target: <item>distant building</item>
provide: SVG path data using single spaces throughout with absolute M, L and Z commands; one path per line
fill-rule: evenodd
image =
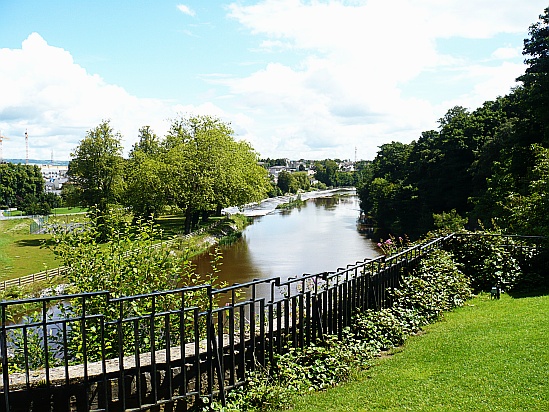
M 67 182 L 68 178 L 67 175 L 68 169 L 68 165 L 59 165 L 43 164 L 39 166 L 43 177 L 45 182 L 45 190 L 48 192 L 52 192 L 60 195 L 63 184 Z

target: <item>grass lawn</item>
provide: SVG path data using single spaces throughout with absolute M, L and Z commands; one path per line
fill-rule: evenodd
M 52 209 L 51 214 L 51 215 L 72 214 L 84 213 L 88 211 L 88 208 L 74 207 L 65 207 L 61 208 L 56 208 Z
M 390 356 L 379 359 L 372 368 L 360 373 L 357 380 L 323 392 L 300 397 L 294 411 L 518 411 L 549 411 L 549 353 L 547 346 L 549 339 L 549 296 L 532 297 L 515 299 L 503 294 L 501 300 L 490 300 L 486 294 L 469 301 L 468 305 L 445 315 L 443 320 L 426 328 L 424 334 L 410 338 L 405 345 Z
M 50 235 L 31 235 L 29 229 L 32 219 L 0 220 L 0 280 L 4 280 L 14 278 L 39 272 L 44 270 L 58 267 L 60 264 L 54 257 L 53 253 L 48 249 L 40 247 L 43 241 L 49 239 Z

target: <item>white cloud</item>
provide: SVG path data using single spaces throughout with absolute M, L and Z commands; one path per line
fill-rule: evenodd
M 74 62 L 70 53 L 63 49 L 51 46 L 37 33 L 32 33 L 22 44 L 22 49 L 0 49 L 0 89 L 3 97 L 0 101 L 0 129 L 4 135 L 11 138 L 3 143 L 3 158 L 25 158 L 24 132 L 27 128 L 29 135 L 29 158 L 50 159 L 52 150 L 55 159 L 67 160 L 87 131 L 95 127 L 104 119 L 110 119 L 112 127 L 123 135 L 123 143 L 127 152 L 136 141 L 139 128 L 149 124 L 157 134 L 163 135 L 169 126 L 168 119 L 183 111 L 181 107 L 160 100 L 138 98 L 129 94 L 119 86 L 108 84 L 98 75 L 90 74 L 83 68 Z M 194 113 L 194 107 L 188 105 L 183 112 Z
M 500 47 L 493 52 L 491 56 L 495 59 L 502 60 L 514 59 L 515 58 L 521 56 L 522 50 L 521 48 L 513 47 Z
M 257 37 L 258 44 L 270 50 L 296 50 L 308 56 L 295 65 L 284 65 L 272 61 L 262 69 L 245 77 L 225 81 L 235 98 L 248 110 L 254 113 L 257 124 L 249 127 L 269 138 L 262 146 L 272 150 L 299 153 L 298 157 L 312 157 L 307 154 L 319 153 L 323 157 L 348 157 L 357 145 L 360 157 L 372 158 L 380 144 L 393 140 L 409 141 L 418 137 L 421 131 L 436 127 L 436 122 L 451 106 L 443 106 L 427 99 L 405 98 L 403 92 L 408 83 L 419 75 L 431 72 L 440 74 L 443 67 L 448 82 L 460 82 L 460 93 L 446 96 L 446 103 L 458 104 L 474 109 L 483 102 L 508 93 L 516 77 L 525 69 L 522 65 L 507 63 L 499 65 L 487 64 L 491 60 L 516 58 L 514 49 L 508 46 L 496 47 L 493 54 L 484 57 L 484 63 L 464 60 L 438 49 L 437 40 L 453 38 L 488 39 L 500 33 L 524 33 L 543 8 L 542 0 L 519 4 L 514 0 L 488 0 L 478 1 L 456 0 L 402 0 L 336 1 L 262 0 L 248 7 L 235 2 L 229 6 L 230 15 Z
M 138 98 L 75 63 L 70 52 L 50 45 L 37 33 L 30 34 L 20 49 L 0 49 L 0 131 L 11 139 L 3 144 L 4 157 L 24 158 L 24 131 L 29 130 L 31 157 L 48 159 L 53 148 L 55 159 L 67 158 L 87 132 L 103 119 L 111 119 L 113 128 L 123 134 L 126 152 L 135 141 L 140 127 L 148 124 L 160 135 L 164 134 L 170 119 L 179 114 L 210 114 L 231 122 L 239 138 L 247 139 L 263 157 L 318 158 L 353 158 L 356 146 L 359 158 L 372 158 L 381 144 L 394 140 L 407 142 L 417 138 L 422 131 L 438 127 L 436 121 L 452 106 L 459 105 L 474 109 L 485 101 L 507 93 L 525 67 L 519 61 L 522 41 L 513 43 L 508 36 L 498 42 L 492 42 L 500 33 L 524 35 L 546 5 L 540 0 L 519 3 L 515 0 L 370 0 L 366 1 L 262 0 L 246 7 L 239 2 L 229 5 L 229 16 L 255 37 L 245 40 L 256 57 L 239 61 L 237 46 L 234 54 L 236 63 L 218 62 L 211 56 L 211 71 L 196 74 L 196 78 L 211 84 L 201 93 L 204 101 L 190 102 Z M 453 54 L 453 49 L 440 49 L 446 40 L 457 41 L 462 38 L 490 42 L 483 56 L 468 57 L 467 53 Z M 208 36 L 199 36 L 196 46 L 206 51 L 211 45 L 201 43 Z M 193 17 L 194 11 L 180 3 L 178 10 Z M 253 67 L 255 71 L 237 76 L 230 73 Z M 212 39 L 217 39 L 214 26 L 226 29 L 226 25 L 212 25 Z
M 195 12 L 186 5 L 182 4 L 178 4 L 180 5 L 177 5 L 177 9 L 183 13 L 192 17 L 196 16 L 195 15 Z

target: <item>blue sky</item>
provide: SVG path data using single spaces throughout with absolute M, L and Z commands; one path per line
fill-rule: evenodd
M 379 145 L 393 141 L 411 142 L 423 131 L 437 128 L 437 122 L 451 106 L 460 105 L 473 110 L 486 101 L 508 93 L 524 69 L 522 47 L 529 25 L 537 21 L 547 3 L 539 0 L 321 0 L 157 1 L 0 0 L 0 133 L 10 139 L 3 142 L 3 158 L 25 158 L 25 129 L 29 135 L 29 158 L 67 160 L 87 132 L 106 118 L 122 136 L 126 153 L 136 141 L 139 128 L 148 124 L 162 137 L 173 118 L 206 113 L 231 123 L 237 139 L 248 140 L 261 156 L 315 159 L 333 158 L 354 159 L 356 150 L 357 159 L 373 159 Z

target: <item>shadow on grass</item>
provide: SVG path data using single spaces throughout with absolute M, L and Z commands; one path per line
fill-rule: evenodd
M 181 235 L 184 234 L 185 224 L 185 218 L 183 214 L 177 215 L 169 215 L 163 216 L 155 220 L 155 224 L 156 224 L 164 231 L 164 235 L 171 236 Z M 224 216 L 220 217 L 215 216 L 211 216 L 206 223 L 201 220 L 197 226 L 192 228 L 192 231 L 195 231 L 200 228 L 204 226 L 208 226 L 218 220 L 224 219 Z
M 515 299 L 526 298 L 536 297 L 549 295 L 549 284 L 541 284 L 535 287 L 531 287 L 527 289 L 515 291 L 508 292 L 508 295 Z
M 184 233 L 185 221 L 185 217 L 182 215 L 168 215 L 166 216 L 162 216 L 161 218 L 155 219 L 155 223 L 162 229 L 165 235 L 170 236 L 178 235 Z
M 15 242 L 15 244 L 19 247 L 40 247 L 45 243 L 44 239 L 23 239 Z

